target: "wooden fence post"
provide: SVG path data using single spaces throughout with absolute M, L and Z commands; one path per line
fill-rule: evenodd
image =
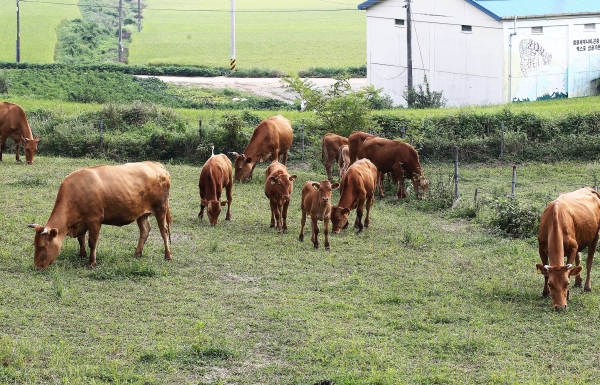
M 460 196 L 459 195 L 459 185 L 458 164 L 458 147 L 454 146 L 453 150 L 454 164 L 454 172 L 455 192 L 455 200 L 458 200 Z
M 512 181 L 512 198 L 516 197 L 515 196 L 516 184 L 516 165 L 513 166 Z
M 103 119 L 101 119 L 100 122 L 99 130 L 100 132 L 100 146 L 103 151 L 104 147 L 104 132 Z
M 303 118 L 301 127 L 302 133 L 302 161 L 304 161 L 305 146 L 304 131 L 305 127 L 304 120 Z
M 499 158 L 502 159 L 504 148 L 504 137 L 505 127 L 505 123 L 506 122 L 502 121 L 501 132 L 501 139 L 500 150 L 500 154 Z

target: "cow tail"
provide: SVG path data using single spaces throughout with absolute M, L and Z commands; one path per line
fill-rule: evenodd
M 325 156 L 325 144 L 323 140 L 322 142 L 322 148 L 321 157 L 321 161 L 324 162 Z
M 167 227 L 166 225 L 169 238 L 169 244 L 171 244 L 171 236 L 170 225 L 172 222 L 172 218 L 169 206 L 167 206 L 166 217 Z

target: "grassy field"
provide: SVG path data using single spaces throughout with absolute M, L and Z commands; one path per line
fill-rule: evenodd
M 24 1 L 20 2 L 21 55 L 21 62 L 45 63 L 54 61 L 54 50 L 56 42 L 56 27 L 64 20 L 70 20 L 81 16 L 77 4 L 77 0 L 46 0 L 41 3 L 28 3 Z M 0 61 L 16 61 L 16 12 L 15 0 L 0 0 L 0 38 Z
M 197 219 L 199 167 L 167 164 L 172 177 L 171 201 L 173 262 L 162 261 L 162 245 L 155 221 L 142 258 L 132 258 L 138 234 L 135 225 L 102 228 L 98 252 L 98 267 L 89 271 L 77 254 L 77 240 L 67 239 L 56 262 L 44 272 L 33 271 L 33 233 L 26 223 L 46 223 L 61 180 L 76 168 L 98 164 L 101 160 L 37 157 L 33 167 L 15 163 L 10 153 L 0 165 L 0 245 L 0 383 L 41 383 L 248 384 L 315 384 L 328 379 L 337 384 L 593 384 L 600 373 L 600 330 L 594 326 L 599 316 L 600 294 L 572 289 L 568 312 L 553 313 L 550 301 L 541 299 L 542 277 L 534 273 L 538 261 L 536 241 L 497 237 L 475 221 L 454 218 L 449 211 L 423 211 L 424 202 L 377 199 L 373 209 L 371 227 L 358 236 L 350 229 L 332 237 L 331 251 L 313 250 L 310 241 L 297 242 L 300 218 L 299 197 L 303 182 L 323 179 L 324 172 L 307 172 L 301 163 L 289 166 L 298 176 L 288 219 L 290 234 L 277 234 L 269 226 L 268 202 L 263 193 L 264 165 L 257 168 L 253 182 L 234 185 L 233 221 L 213 227 Z M 517 195 L 526 202 L 543 206 L 559 193 L 593 183 L 600 170 L 600 164 L 520 164 Z M 487 200 L 510 193 L 511 164 L 465 165 L 460 169 L 463 195 L 479 186 Z M 434 187 L 448 181 L 452 164 L 429 164 L 424 167 Z
M 313 67 L 338 67 L 359 66 L 365 64 L 366 40 L 366 20 L 364 12 L 358 11 L 354 2 L 325 2 L 316 0 L 290 1 L 263 0 L 259 1 L 237 0 L 236 5 L 236 59 L 238 68 L 264 68 L 280 70 L 286 72 Z M 166 1 L 148 0 L 144 13 L 142 33 L 133 33 L 129 54 L 129 63 L 134 64 L 159 63 L 229 67 L 230 53 L 230 2 L 224 0 L 216 1 L 172 0 Z

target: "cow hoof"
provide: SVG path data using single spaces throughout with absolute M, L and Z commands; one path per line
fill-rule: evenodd
M 275 226 L 276 225 L 272 224 L 271 223 L 270 228 L 274 228 Z
M 580 282 L 575 282 L 574 286 L 572 286 L 577 288 L 582 287 L 582 283 Z
M 231 220 L 230 216 L 229 218 L 224 219 L 227 221 L 231 221 Z
M 90 264 L 86 265 L 86 268 L 91 270 L 92 269 L 96 266 L 94 265 L 88 265 Z
M 303 236 L 299 236 L 298 241 L 303 242 L 304 238 Z
M 328 246 L 326 246 L 325 249 L 326 251 L 330 251 L 330 247 Z
M 318 245 L 314 245 L 314 249 L 318 249 L 320 247 Z
M 285 234 L 289 233 L 288 232 L 287 228 L 286 230 L 285 228 L 282 232 Z
M 172 256 L 165 256 L 164 260 L 165 259 L 167 261 L 172 261 Z
M 591 287 L 585 287 L 584 290 L 586 292 L 591 292 L 592 291 Z

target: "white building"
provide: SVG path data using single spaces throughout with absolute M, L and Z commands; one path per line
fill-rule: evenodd
M 413 85 L 422 84 L 425 73 L 432 91 L 442 91 L 449 105 L 457 106 L 506 103 L 510 101 L 536 100 L 548 98 L 585 96 L 597 94 L 597 89 L 591 80 L 600 78 L 600 0 L 411 0 Z M 398 104 L 407 104 L 402 95 L 407 85 L 407 17 L 406 0 L 369 0 L 358 5 L 359 9 L 366 10 L 367 24 L 367 83 L 383 89 Z

